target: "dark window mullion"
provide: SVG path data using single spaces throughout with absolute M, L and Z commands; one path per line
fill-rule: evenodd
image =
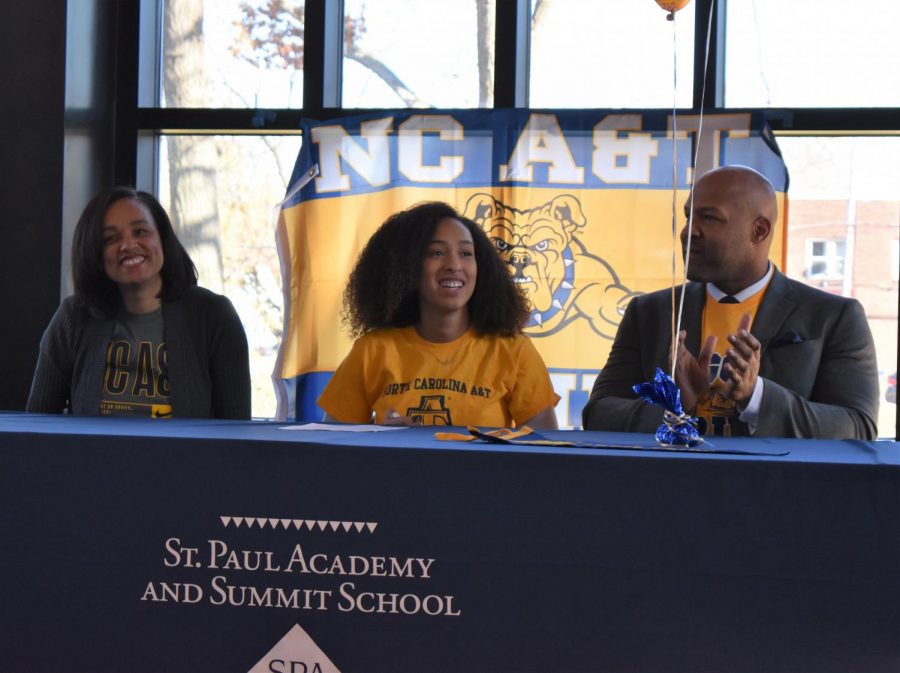
M 341 105 L 344 13 L 343 0 L 306 0 L 304 22 L 304 78 L 303 101 L 305 116 L 321 117 L 321 111 L 327 108 L 337 108 Z
M 496 0 L 495 25 L 494 108 L 518 107 L 523 108 L 528 106 L 530 35 L 530 0 Z
M 695 14 L 694 59 L 694 83 L 693 106 L 696 110 L 701 108 L 701 101 L 706 109 L 724 107 L 724 83 L 725 17 L 726 5 L 725 0 L 696 0 Z M 714 11 L 711 32 L 709 28 L 709 11 Z M 710 35 L 708 59 L 706 42 L 708 31 Z
M 140 14 L 138 0 L 130 0 L 116 3 L 115 16 L 115 90 L 114 117 L 113 178 L 115 183 L 134 185 L 136 180 L 138 121 L 137 109 L 138 101 L 139 42 L 136 38 L 140 31 Z
M 282 108 L 265 110 L 237 108 L 139 108 L 136 112 L 136 126 L 140 131 L 174 133 L 274 133 L 296 131 L 305 116 L 325 119 L 362 114 L 379 114 L 379 109 L 327 108 L 314 110 Z M 824 135 L 900 134 L 900 114 L 895 108 L 729 108 L 707 109 L 709 113 L 760 112 L 769 120 L 775 131 Z

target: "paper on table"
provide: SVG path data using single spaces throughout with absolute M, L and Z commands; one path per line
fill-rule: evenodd
M 407 429 L 407 426 L 386 426 L 370 424 L 362 424 L 358 425 L 344 424 L 309 423 L 301 425 L 282 426 L 278 429 L 297 431 L 330 431 L 353 432 L 376 432 Z

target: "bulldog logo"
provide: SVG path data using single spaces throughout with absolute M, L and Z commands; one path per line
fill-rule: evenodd
M 536 208 L 522 211 L 508 206 L 485 193 L 479 193 L 469 199 L 463 213 L 484 229 L 506 263 L 515 281 L 521 286 L 532 303 L 532 315 L 525 332 L 533 336 L 547 336 L 560 330 L 576 319 L 585 318 L 599 336 L 613 340 L 625 308 L 635 293 L 621 284 L 615 270 L 603 259 L 589 253 L 576 235 L 588 223 L 578 199 L 571 195 L 561 195 Z

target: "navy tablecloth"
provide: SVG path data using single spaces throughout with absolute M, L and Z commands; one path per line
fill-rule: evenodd
M 425 428 L 379 433 L 305 432 L 265 422 L 145 421 L 0 414 L 0 671 L 343 671 L 587 671 L 851 673 L 900 671 L 900 449 L 895 442 L 722 439 L 715 446 L 787 455 L 719 455 L 619 449 L 541 448 L 438 441 Z M 652 441 L 640 435 L 558 432 L 548 436 L 625 445 Z

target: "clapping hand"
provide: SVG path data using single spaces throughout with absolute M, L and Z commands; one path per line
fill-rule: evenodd
M 705 397 L 709 388 L 709 376 L 710 364 L 717 341 L 717 336 L 709 336 L 705 341 L 698 356 L 694 357 L 685 347 L 686 331 L 682 330 L 679 334 L 677 342 L 677 354 L 674 379 L 680 390 L 682 406 L 685 412 L 692 415 L 695 413 L 698 402 Z
M 743 314 L 736 333 L 727 336 L 731 347 L 727 350 L 721 377 L 725 382 L 725 386 L 721 393 L 726 397 L 735 401 L 739 410 L 745 408 L 755 388 L 759 372 L 761 343 L 749 332 L 752 317 L 748 314 Z

